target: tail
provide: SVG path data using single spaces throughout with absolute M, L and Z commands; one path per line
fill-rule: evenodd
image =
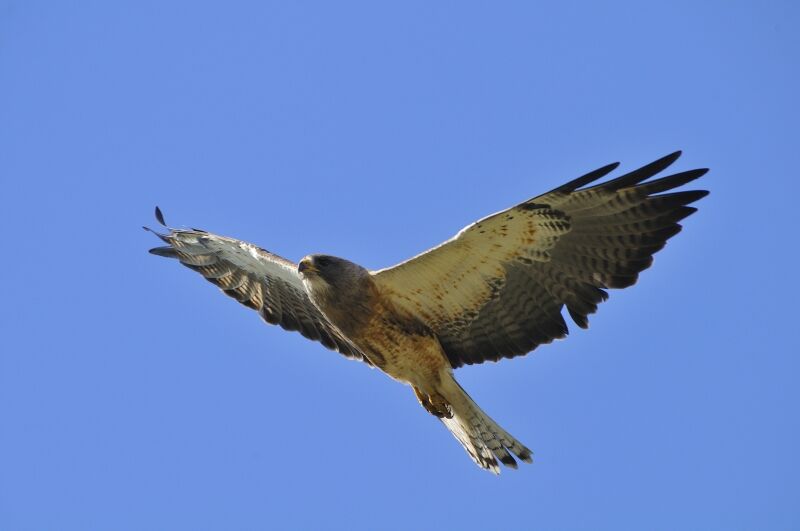
M 461 444 L 477 465 L 496 474 L 500 473 L 498 460 L 508 467 L 516 469 L 517 463 L 512 454 L 521 460 L 528 463 L 532 463 L 532 452 L 502 428 L 484 412 L 480 408 L 452 376 L 444 386 L 443 395 L 451 406 L 453 414 L 452 418 L 442 418 L 441 420 Z

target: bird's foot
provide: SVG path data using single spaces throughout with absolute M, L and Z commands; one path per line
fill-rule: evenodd
M 435 393 L 430 395 L 421 391 L 418 387 L 414 386 L 413 388 L 416 396 L 421 405 L 430 413 L 440 418 L 453 418 L 453 413 L 452 408 L 442 395 Z

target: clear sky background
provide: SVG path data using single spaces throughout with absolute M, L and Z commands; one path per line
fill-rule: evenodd
M 797 529 L 800 525 L 797 302 L 800 21 L 797 2 L 398 2 L 64 2 L 4 1 L 0 3 L 0 255 L 0 530 L 430 529 Z M 294 260 L 312 251 L 341 255 L 371 268 L 385 267 L 441 242 L 475 219 L 533 196 L 603 164 L 620 160 L 628 170 L 679 148 L 686 151 L 674 169 L 712 168 L 698 185 L 713 191 L 632 290 L 614 291 L 589 328 L 523 358 L 458 370 L 456 375 L 484 409 L 535 451 L 535 464 L 495 477 L 477 468 L 450 434 L 418 405 L 410 389 L 295 334 L 268 326 L 189 270 L 145 252 L 159 242 L 139 227 L 154 224 L 153 206 L 159 204 L 169 222 L 247 239 Z

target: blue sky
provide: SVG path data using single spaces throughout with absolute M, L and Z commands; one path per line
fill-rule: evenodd
M 0 1 L 0 173 L 3 238 L 0 307 L 0 528 L 5 530 L 278 529 L 795 529 L 800 526 L 798 343 L 796 332 L 798 83 L 798 8 L 795 2 L 515 2 L 230 2 L 38 2 Z M 686 151 L 675 170 L 711 167 L 701 184 L 713 192 L 632 290 L 614 291 L 589 328 L 523 358 L 458 370 L 456 376 L 484 409 L 535 451 L 535 463 L 494 477 L 478 469 L 439 423 L 420 408 L 409 389 L 300 337 L 266 325 L 188 270 L 145 252 L 157 242 L 140 228 L 160 204 L 169 222 L 248 239 L 295 261 L 309 252 L 335 253 L 374 269 L 391 265 L 448 238 L 466 224 L 612 161 L 632 168 L 679 148 Z

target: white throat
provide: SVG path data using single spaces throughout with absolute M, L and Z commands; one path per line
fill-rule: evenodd
M 303 284 L 312 301 L 316 298 L 323 298 L 330 292 L 331 286 L 323 279 L 317 275 L 310 275 L 306 276 L 303 276 Z

